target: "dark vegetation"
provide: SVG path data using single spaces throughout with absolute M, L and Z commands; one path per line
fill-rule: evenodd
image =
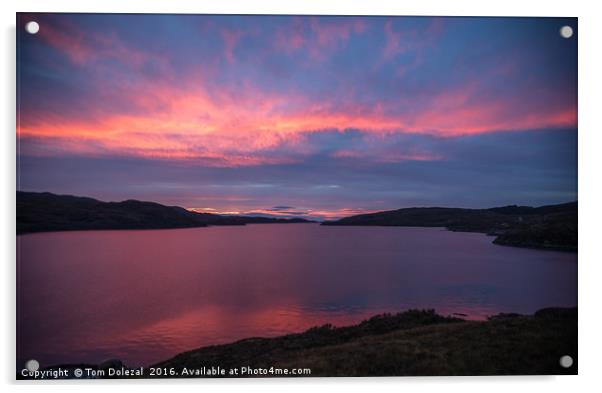
M 577 251 L 577 202 L 538 207 L 512 206 L 484 209 L 438 208 L 410 208 L 346 217 L 337 221 L 326 222 L 322 225 L 394 226 L 437 227 L 445 227 L 453 231 L 481 232 L 497 237 L 493 242 L 497 244 L 524 247 L 543 248 L 572 251 Z
M 16 198 L 17 203 L 16 216 L 18 234 L 49 231 L 115 229 L 154 229 L 200 227 L 212 225 L 243 225 L 251 223 L 288 223 L 309 222 L 303 219 L 280 219 L 261 217 L 235 216 L 226 216 L 214 214 L 192 212 L 180 207 L 172 206 L 165 206 L 157 203 L 132 200 L 120 202 L 103 202 L 90 198 L 48 193 L 18 192 Z
M 270 338 L 249 338 L 231 344 L 210 346 L 183 353 L 152 367 L 173 368 L 179 373 L 182 368 L 219 367 L 226 369 L 240 367 L 265 368 L 311 368 L 311 376 L 416 376 L 467 375 L 510 375 L 577 374 L 577 308 L 547 308 L 529 316 L 514 314 L 500 314 L 485 321 L 467 321 L 453 317 L 440 316 L 432 310 L 412 310 L 394 315 L 387 314 L 374 317 L 353 326 L 336 328 L 330 325 L 312 328 L 303 333 Z M 560 366 L 559 360 L 564 354 L 574 358 L 574 364 L 568 369 Z M 90 366 L 101 369 L 106 366 Z M 278 375 L 268 374 L 264 378 Z M 112 361 L 120 366 L 120 362 Z
M 355 326 L 337 328 L 327 325 L 296 334 L 273 338 L 258 338 L 243 340 L 232 344 L 207 347 L 181 354 L 157 365 L 163 367 L 191 367 L 199 365 L 229 367 L 249 366 L 254 367 L 311 368 L 313 376 L 397 376 L 541 374 L 577 374 L 577 309 L 550 308 L 538 311 L 533 317 L 514 314 L 502 314 L 485 321 L 466 321 L 456 318 L 439 316 L 432 310 L 423 311 L 411 310 L 400 314 L 376 316 Z M 571 355 L 576 362 L 569 370 L 559 366 L 560 356 Z

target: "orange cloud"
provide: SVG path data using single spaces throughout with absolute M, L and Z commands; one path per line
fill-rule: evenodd
M 275 217 L 289 217 L 294 216 L 311 219 L 333 220 L 353 215 L 374 213 L 382 210 L 358 208 L 342 208 L 326 210 L 327 209 L 315 209 L 293 208 L 289 209 L 292 211 L 280 211 L 272 209 L 254 209 L 232 210 L 216 208 L 200 207 L 192 207 L 187 210 L 200 213 L 209 213 L 225 215 L 255 215 L 259 214 L 268 215 Z M 301 212 L 300 213 L 294 214 L 294 212 Z
M 59 114 L 39 114 L 23 112 L 18 131 L 20 138 L 35 138 L 48 141 L 67 151 L 84 154 L 121 154 L 144 157 L 171 159 L 198 159 L 209 165 L 229 166 L 295 162 L 295 158 L 285 155 L 279 156 L 272 151 L 284 145 L 294 149 L 308 133 L 332 130 L 356 129 L 373 134 L 410 133 L 424 133 L 444 137 L 475 134 L 503 130 L 519 130 L 552 127 L 572 127 L 576 125 L 576 108 L 563 108 L 553 111 L 547 108 L 522 110 L 517 104 L 494 100 L 473 103 L 469 100 L 472 94 L 470 89 L 443 94 L 430 100 L 429 109 L 399 115 L 391 114 L 396 104 L 369 106 L 333 107 L 308 103 L 303 96 L 271 94 L 249 86 L 236 93 L 210 91 L 198 83 L 193 83 L 193 88 L 184 89 L 158 84 L 131 92 L 127 99 L 134 107 L 148 110 L 119 113 L 94 113 L 93 119 L 64 117 Z M 436 159 L 426 154 L 416 154 L 382 159 L 398 160 L 409 159 L 417 160 Z M 338 156 L 352 153 L 341 151 Z
M 187 75 L 185 87 L 157 81 L 117 87 L 113 93 L 109 87 L 101 86 L 109 100 L 113 96 L 125 105 L 109 111 L 91 101 L 86 112 L 76 117 L 60 113 L 47 113 L 21 108 L 17 136 L 47 143 L 45 148 L 26 152 L 30 154 L 47 154 L 54 151 L 91 155 L 118 155 L 179 160 L 196 160 L 206 165 L 223 166 L 243 166 L 292 163 L 309 153 L 303 143 L 307 134 L 327 130 L 356 129 L 369 134 L 419 133 L 445 137 L 500 131 L 577 126 L 577 107 L 563 107 L 553 102 L 539 107 L 525 107 L 522 101 L 492 97 L 476 99 L 479 89 L 476 83 L 428 97 L 418 97 L 424 102 L 418 107 L 413 106 L 413 99 L 403 95 L 396 101 L 351 104 L 325 99 L 318 101 L 295 91 L 275 92 L 258 88 L 246 80 L 238 84 L 236 90 L 213 87 L 207 75 Z M 64 53 L 73 63 L 83 66 L 101 59 L 115 58 L 135 70 L 152 60 L 167 70 L 167 60 L 128 48 L 115 34 L 101 35 L 82 31 L 67 25 L 56 28 L 48 23 L 40 34 L 50 45 Z M 316 47 L 321 54 L 346 42 L 352 34 L 361 34 L 366 27 L 361 19 L 346 19 L 340 22 L 311 18 L 294 22 L 291 35 L 281 37 L 281 42 L 293 50 L 301 46 Z M 241 32 L 222 30 L 226 60 L 234 62 L 234 51 L 241 38 Z M 393 32 L 391 21 L 384 24 L 388 39 L 385 53 L 392 57 L 404 48 L 399 34 Z M 440 159 L 425 152 L 382 155 L 380 161 L 427 160 Z M 346 157 L 364 153 L 346 150 L 334 152 L 333 157 Z M 276 150 L 283 146 L 298 154 L 292 155 Z M 309 29 L 313 34 L 304 35 L 304 29 Z

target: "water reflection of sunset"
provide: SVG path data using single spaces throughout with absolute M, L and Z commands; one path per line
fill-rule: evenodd
M 531 313 L 547 305 L 576 305 L 576 254 L 495 246 L 487 236 L 477 233 L 457 233 L 434 228 L 325 227 L 313 224 L 266 224 L 243 226 L 169 230 L 70 232 L 33 234 L 20 237 L 19 325 L 21 329 L 18 347 L 19 357 L 57 364 L 78 360 L 93 363 L 116 357 L 131 365 L 147 364 L 166 359 L 184 350 L 256 336 L 272 336 L 303 331 L 310 327 L 329 323 L 338 326 L 353 324 L 382 312 L 394 313 L 413 308 L 431 308 L 444 315 L 463 313 L 467 318 L 480 319 L 502 312 Z

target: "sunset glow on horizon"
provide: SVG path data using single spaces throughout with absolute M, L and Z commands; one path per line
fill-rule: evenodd
M 413 206 L 489 207 L 508 204 L 538 205 L 576 200 L 577 77 L 576 66 L 577 38 L 563 39 L 557 31 L 567 23 L 577 32 L 576 18 L 326 17 L 280 16 L 57 14 L 18 14 L 18 189 L 89 196 L 105 200 L 142 199 L 203 212 L 331 219 L 353 214 Z M 32 19 L 41 25 L 37 35 L 26 34 L 22 26 Z

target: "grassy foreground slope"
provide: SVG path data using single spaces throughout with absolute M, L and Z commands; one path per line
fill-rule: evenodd
M 161 367 L 206 367 L 299 368 L 311 368 L 311 376 L 409 376 L 454 375 L 569 374 L 577 374 L 577 309 L 550 308 L 541 310 L 532 316 L 512 315 L 499 315 L 487 321 L 464 321 L 459 319 L 439 316 L 432 311 L 410 311 L 395 315 L 378 316 L 351 327 L 334 328 L 328 325 L 311 329 L 303 333 L 273 338 L 255 338 L 243 340 L 232 344 L 206 347 L 181 354 L 157 365 Z M 576 362 L 568 369 L 559 366 L 559 358 L 569 354 Z
M 501 314 L 486 321 L 470 321 L 437 315 L 433 310 L 411 310 L 394 315 L 387 314 L 376 316 L 356 325 L 336 328 L 330 325 L 312 328 L 302 333 L 269 338 L 248 338 L 230 344 L 209 346 L 182 353 L 170 359 L 145 368 L 128 368 L 115 358 L 99 365 L 83 364 L 66 364 L 47 367 L 43 370 L 68 369 L 67 379 L 74 378 L 74 371 L 78 369 L 104 370 L 105 375 L 96 378 L 163 378 L 194 377 L 194 373 L 185 375 L 182 370 L 214 369 L 219 368 L 226 370 L 235 369 L 310 369 L 311 373 L 302 376 L 335 376 L 344 377 L 367 376 L 440 376 L 577 374 L 578 367 L 577 326 L 577 308 L 546 308 L 531 315 Z M 141 374 L 107 376 L 110 369 L 141 370 Z M 560 357 L 570 355 L 575 361 L 569 369 L 560 366 Z M 281 377 L 286 375 L 267 372 L 256 377 Z M 162 370 L 162 375 L 150 375 L 151 368 Z M 17 379 L 29 379 L 18 372 Z M 255 376 L 251 374 L 238 375 L 244 377 Z

